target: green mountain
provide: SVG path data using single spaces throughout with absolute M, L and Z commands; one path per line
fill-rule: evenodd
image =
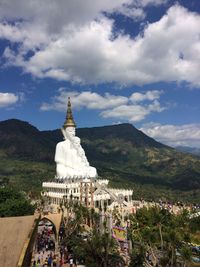
M 179 152 L 174 149 L 160 143 L 149 137 L 130 124 L 122 124 L 118 125 L 77 129 L 77 135 L 81 138 L 82 144 L 91 165 L 97 168 L 99 176 L 103 178 L 109 178 L 112 186 L 134 188 L 135 197 L 160 198 L 160 197 L 196 201 L 200 201 L 200 158 L 189 154 Z M 42 181 L 54 179 L 55 171 L 55 164 L 53 160 L 56 143 L 62 140 L 62 135 L 60 130 L 48 131 L 40 131 L 28 123 L 13 119 L 0 122 L 0 176 L 2 184 L 6 182 L 28 191 L 29 189 L 33 192 L 40 190 Z

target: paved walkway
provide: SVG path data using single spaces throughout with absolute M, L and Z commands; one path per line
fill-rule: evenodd
M 54 267 L 52 266 L 61 267 L 70 267 L 69 263 L 64 263 L 64 257 L 62 257 L 62 264 L 61 262 L 61 258 L 60 251 L 58 247 L 57 241 L 56 241 L 54 233 L 51 232 L 51 226 L 49 226 L 49 222 L 40 223 L 42 224 L 38 226 L 38 234 L 37 238 L 35 242 L 32 260 L 31 267 L 35 267 L 35 266 L 39 267 L 48 266 Z M 52 250 L 48 248 L 49 247 L 45 245 L 50 243 L 47 241 L 53 241 L 55 245 L 55 251 L 53 248 Z M 51 265 L 47 265 L 48 259 L 51 257 L 52 261 Z M 82 267 L 86 267 L 83 265 L 75 265 L 73 266 Z M 53 265 L 53 260 L 55 265 Z
M 46 251 L 43 253 L 44 252 L 35 253 L 32 263 L 31 267 L 35 266 L 33 264 L 34 259 L 37 263 L 38 259 L 40 259 L 40 263 L 39 267 L 45 266 L 45 267 L 50 265 L 45 265 L 45 261 L 50 255 L 51 251 Z M 60 258 L 59 254 L 56 254 L 52 253 L 53 259 L 55 256 L 56 260 L 56 267 L 69 267 L 71 266 L 67 263 L 63 263 L 62 266 L 60 262 Z M 81 265 L 77 264 L 79 265 L 74 265 L 74 267 L 76 266 L 77 267 L 86 267 L 83 265 Z M 53 263 L 52 262 L 51 267 L 53 267 Z

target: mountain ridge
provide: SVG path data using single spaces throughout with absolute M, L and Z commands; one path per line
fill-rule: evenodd
M 187 146 L 178 146 L 176 147 L 175 148 L 175 149 L 181 152 L 185 153 L 189 153 L 193 155 L 200 156 L 200 148 L 191 147 Z
M 181 190 L 185 192 L 200 189 L 200 158 L 184 153 L 178 152 L 173 148 L 164 145 L 149 137 L 130 124 L 122 124 L 117 125 L 87 128 L 79 128 L 76 130 L 77 134 L 81 139 L 81 143 L 86 153 L 86 155 L 91 165 L 96 167 L 100 176 L 111 180 L 111 184 L 131 187 L 136 185 L 144 188 L 152 186 L 157 187 L 158 192 L 162 188 L 172 190 Z M 59 129 L 47 131 L 41 131 L 27 122 L 20 121 L 20 120 L 13 119 L 0 122 L 0 150 L 5 163 L 0 166 L 0 172 L 7 175 L 6 164 L 9 164 L 9 172 L 12 167 L 12 159 L 15 159 L 16 164 L 28 168 L 24 170 L 28 175 L 22 174 L 21 167 L 16 167 L 18 174 L 16 179 L 23 179 L 24 186 L 28 187 L 26 183 L 30 182 L 35 189 L 36 183 L 34 180 L 28 180 L 30 176 L 30 168 L 31 170 L 31 177 L 37 181 L 37 187 L 43 180 L 52 179 L 55 174 L 55 169 L 54 156 L 56 143 L 63 140 L 62 134 Z M 37 169 L 33 168 L 30 162 L 36 162 L 34 166 L 38 166 L 39 174 L 37 174 Z M 15 184 L 14 172 L 11 171 L 11 179 Z M 48 177 L 42 176 L 42 173 L 48 173 Z M 43 170 L 43 164 L 47 171 Z M 23 164 L 18 161 L 24 162 Z
M 37 153 L 35 153 L 36 159 L 43 160 L 50 160 L 53 158 L 49 154 L 48 148 L 50 150 L 55 149 L 55 144 L 63 139 L 60 129 L 41 131 L 32 125 L 28 122 L 15 119 L 9 119 L 11 120 L 1 121 L 0 124 L 0 141 L 4 146 L 0 145 L 0 148 L 8 148 L 8 154 L 13 154 L 28 157 L 30 152 L 36 149 Z M 126 123 L 122 124 L 108 126 L 104 126 L 88 128 L 77 128 L 76 131 L 77 134 L 82 140 L 86 135 L 88 139 L 93 140 L 100 138 L 102 139 L 106 137 L 112 138 L 116 138 L 124 140 L 129 141 L 136 147 L 140 147 L 142 146 L 160 148 L 167 146 L 158 142 L 152 138 L 147 136 L 142 132 L 136 129 L 133 125 Z M 37 149 L 37 144 L 43 147 L 43 148 L 48 155 L 47 156 L 43 155 L 42 151 Z M 12 144 L 15 144 L 16 147 L 13 147 Z M 26 143 L 27 147 L 23 144 Z M 31 138 L 31 144 L 29 143 Z

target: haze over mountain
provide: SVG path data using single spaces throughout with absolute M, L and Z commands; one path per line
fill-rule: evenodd
M 178 146 L 175 148 L 179 151 L 187 153 L 190 153 L 194 155 L 200 156 L 200 148 L 191 147 L 185 146 Z
M 91 165 L 97 168 L 99 176 L 103 178 L 110 178 L 112 185 L 127 187 L 136 187 L 138 197 L 144 193 L 150 197 L 157 196 L 166 195 L 168 191 L 179 190 L 183 196 L 193 200 L 199 200 L 200 184 L 200 158 L 189 154 L 179 152 L 172 148 L 162 144 L 149 137 L 142 132 L 137 130 L 132 124 L 122 124 L 109 126 L 77 129 L 77 135 L 81 138 L 82 144 Z M 56 143 L 63 139 L 62 135 L 60 130 L 46 131 L 40 131 L 29 123 L 14 119 L 0 122 L 0 166 L 1 180 L 5 180 L 11 184 L 23 189 L 28 190 L 35 191 L 40 189 L 42 181 L 48 179 L 50 180 L 54 178 L 55 172 L 54 155 Z

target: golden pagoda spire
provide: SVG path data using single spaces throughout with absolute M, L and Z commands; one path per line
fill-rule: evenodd
M 76 127 L 76 125 L 73 118 L 71 107 L 70 97 L 68 97 L 68 106 L 67 110 L 66 119 L 63 126 L 64 129 L 68 127 Z

